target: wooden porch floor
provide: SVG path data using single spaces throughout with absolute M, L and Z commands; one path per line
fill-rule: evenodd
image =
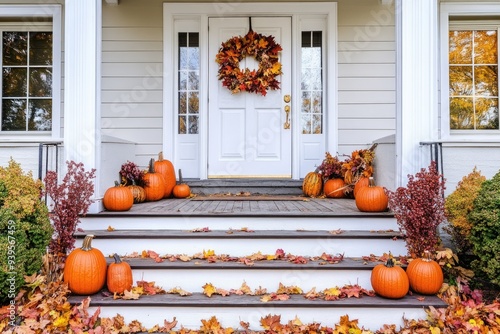
M 117 216 L 183 216 L 187 215 L 196 216 L 211 216 L 215 215 L 238 216 L 320 216 L 335 217 L 333 216 L 354 217 L 390 217 L 394 215 L 390 212 L 370 213 L 360 212 L 356 207 L 354 199 L 310 198 L 295 195 L 263 196 L 223 196 L 196 196 L 185 199 L 166 199 L 154 202 L 147 202 L 134 205 L 129 211 L 117 212 L 104 211 L 96 215 Z

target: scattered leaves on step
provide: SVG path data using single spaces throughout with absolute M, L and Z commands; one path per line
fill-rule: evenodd
M 263 295 L 260 300 L 263 302 L 276 301 L 284 301 L 289 299 L 291 297 L 287 294 L 280 294 L 276 293 L 272 292 L 274 293 Z
M 244 281 L 239 289 L 231 289 L 230 292 L 237 295 L 254 295 L 254 294 L 251 289 L 247 284 L 245 281 Z
M 136 300 L 140 298 L 140 293 L 135 292 L 131 291 L 125 290 L 123 294 L 123 296 L 121 296 L 121 299 L 128 300 Z M 114 298 L 117 299 L 119 298 Z
M 164 289 L 155 285 L 155 282 L 149 282 L 142 280 L 141 281 L 137 281 L 137 287 L 143 289 L 143 294 L 148 295 L 164 294 L 166 293 Z
M 332 264 L 337 264 L 343 261 L 344 257 L 344 254 L 340 254 L 334 255 L 328 254 L 324 252 L 321 256 L 317 257 L 312 257 L 311 260 L 314 261 L 320 261 L 319 265 Z
M 302 294 L 303 292 L 301 288 L 297 286 L 287 286 L 283 285 L 280 281 L 278 289 L 276 292 L 278 294 Z
M 179 287 L 175 287 L 165 292 L 168 294 L 177 294 L 181 296 L 191 296 L 192 294 L 192 293 L 182 289 L 182 288 Z
M 329 234 L 336 235 L 343 233 L 343 230 L 342 229 L 338 229 L 336 230 L 332 230 L 328 232 Z
M 165 260 L 161 258 L 159 254 L 151 250 L 143 250 L 141 254 L 141 257 L 144 258 L 150 258 L 154 260 L 155 262 L 159 263 L 164 261 Z
M 203 227 L 201 228 L 196 228 L 189 231 L 190 232 L 194 233 L 203 232 L 211 232 L 210 228 L 208 227 Z
M 250 229 L 247 227 L 242 227 L 241 229 L 237 230 L 233 229 L 229 229 L 229 230 L 225 232 L 228 234 L 232 234 L 236 232 L 243 232 L 252 233 L 256 231 Z

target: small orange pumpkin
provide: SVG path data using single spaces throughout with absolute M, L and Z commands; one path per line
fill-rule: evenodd
M 363 212 L 379 212 L 386 211 L 388 206 L 388 197 L 383 187 L 375 186 L 374 182 L 373 177 L 369 177 L 369 186 L 360 188 L 355 199 L 355 203 L 358 209 Z
M 371 274 L 371 284 L 374 291 L 379 295 L 386 298 L 397 299 L 404 297 L 409 292 L 409 280 L 407 274 L 400 266 L 396 266 L 392 257 L 390 257 L 385 264 L 379 264 L 374 267 Z
M 81 248 L 74 249 L 68 256 L 66 259 L 64 269 L 64 282 L 68 284 L 69 289 L 74 293 L 80 295 L 88 295 L 96 293 L 104 287 L 106 279 L 107 264 L 104 256 L 100 250 L 91 247 L 91 242 L 94 235 L 87 235 L 84 240 Z
M 436 261 L 432 260 L 429 251 L 425 251 L 425 257 L 412 260 L 407 267 L 406 272 L 408 276 L 411 289 L 417 293 L 428 295 L 436 294 L 441 289 L 444 279 L 441 267 Z
M 146 201 L 157 201 L 163 198 L 165 194 L 165 189 L 164 191 L 165 184 L 163 176 L 159 173 L 156 173 L 154 169 L 154 160 L 153 158 L 150 160 L 148 172 L 144 174 L 143 178 L 144 184 L 145 195 Z
M 339 178 L 334 178 L 326 181 L 323 187 L 324 189 L 323 191 L 325 196 L 329 198 L 341 198 L 345 197 L 346 184 L 345 183 L 343 179 Z
M 104 195 L 103 200 L 103 204 L 107 211 L 126 211 L 130 209 L 133 205 L 134 199 L 133 195 L 131 191 L 128 187 L 120 185 L 116 180 L 115 182 L 115 186 L 107 189 Z
M 132 185 L 126 186 L 131 190 L 133 197 L 133 202 L 137 204 L 138 203 L 142 203 L 145 201 L 146 197 L 144 188 L 136 184 L 135 181 L 134 181 Z
M 355 198 L 356 196 L 356 194 L 360 191 L 358 190 L 364 187 L 369 186 L 369 178 L 367 177 L 362 177 L 358 179 L 358 180 L 355 184 L 353 190 L 353 194 Z
M 107 275 L 107 287 L 110 292 L 115 293 L 122 293 L 126 290 L 130 291 L 132 287 L 133 281 L 132 271 L 130 266 L 127 262 L 123 262 L 116 253 L 113 256 L 115 262 L 110 264 L 108 268 Z
M 190 196 L 191 195 L 190 186 L 184 183 L 183 182 L 181 169 L 179 169 L 179 183 L 175 185 L 173 189 L 173 193 L 174 197 L 179 198 L 186 198 Z
M 316 197 L 320 195 L 322 191 L 323 185 L 323 179 L 321 174 L 317 172 L 309 172 L 305 177 L 303 181 L 302 189 L 305 196 L 312 197 Z
M 155 172 L 159 173 L 163 176 L 165 184 L 164 191 L 164 198 L 169 198 L 172 194 L 173 189 L 176 184 L 176 179 L 174 166 L 173 166 L 172 162 L 163 158 L 163 152 L 158 153 L 158 160 L 154 162 L 154 168 Z

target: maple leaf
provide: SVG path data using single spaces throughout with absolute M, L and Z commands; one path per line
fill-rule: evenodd
M 260 323 L 261 325 L 265 330 L 278 331 L 283 327 L 281 323 L 280 324 L 281 319 L 281 315 L 270 315 L 270 314 L 260 319 Z
M 230 291 L 231 293 L 239 295 L 253 295 L 252 291 L 245 281 L 244 281 L 239 289 L 236 290 L 232 289 Z
M 203 252 L 203 258 L 206 259 L 211 256 L 215 256 L 215 254 L 214 250 L 210 250 L 210 249 L 206 251 L 204 249 Z
M 209 297 L 210 297 L 217 292 L 217 289 L 210 283 L 206 283 L 203 287 L 203 294 L 204 294 Z
M 341 294 L 341 290 L 337 287 L 334 287 L 330 288 L 323 290 L 323 292 L 325 300 L 337 300 L 339 299 Z
M 132 291 L 125 290 L 123 294 L 122 299 L 127 300 L 135 300 L 139 299 L 140 295 L 140 294 L 132 292 Z
M 304 295 L 305 298 L 311 300 L 315 299 L 321 296 L 321 294 L 317 292 L 315 287 L 314 287 Z
M 301 288 L 297 286 L 287 286 L 283 285 L 280 281 L 278 290 L 275 292 L 278 294 L 302 294 L 302 292 L 303 292 Z
M 341 290 L 342 294 L 346 296 L 348 298 L 352 297 L 359 298 L 362 293 L 363 288 L 360 286 L 356 284 L 357 285 L 348 285 L 344 286 Z
M 357 327 L 358 320 L 350 320 L 348 315 L 343 315 L 345 316 L 341 316 L 340 321 L 335 327 L 333 333 L 337 334 L 352 333 L 356 333 L 356 331 L 358 331 L 357 333 L 361 333 L 361 332 L 358 326 Z
M 221 326 L 219 322 L 215 316 L 213 316 L 208 320 L 201 319 L 203 320 L 201 320 L 202 324 L 203 325 L 199 328 L 203 331 L 209 333 L 217 333 L 221 330 Z
M 176 287 L 171 289 L 166 292 L 168 294 L 177 294 L 181 296 L 190 296 L 193 294 L 190 292 L 186 291 L 179 287 Z
M 109 225 L 106 231 L 108 232 L 112 232 L 115 231 L 115 228 L 110 225 Z
M 275 301 L 284 301 L 289 299 L 291 297 L 287 294 L 284 294 L 272 293 L 268 295 L 264 295 L 261 299 L 262 302 Z
M 216 293 L 222 296 L 229 296 L 231 294 L 230 291 L 219 288 L 217 288 Z
M 155 282 L 148 282 L 143 280 L 141 281 L 137 281 L 137 288 L 142 288 L 143 290 L 143 294 L 148 295 L 164 294 L 165 292 L 163 289 L 155 285 Z
M 150 332 L 156 332 L 165 333 L 169 333 L 171 332 L 173 328 L 175 328 L 178 322 L 175 317 L 174 316 L 171 322 L 169 322 L 166 320 L 164 320 L 164 325 L 153 330 L 148 331 Z
M 275 255 L 277 259 L 281 259 L 285 258 L 286 255 L 283 249 L 277 249 L 275 253 Z

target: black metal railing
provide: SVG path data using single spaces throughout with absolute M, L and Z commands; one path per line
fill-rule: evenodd
M 437 172 L 441 174 L 444 178 L 444 168 L 443 161 L 442 146 L 442 142 L 432 141 L 428 141 L 430 142 L 420 142 L 420 145 L 425 146 L 429 146 L 430 152 L 430 157 L 431 161 L 435 161 L 436 162 L 436 166 Z

